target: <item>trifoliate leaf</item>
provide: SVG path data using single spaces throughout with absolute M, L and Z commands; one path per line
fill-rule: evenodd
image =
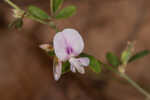
M 150 51 L 149 50 L 145 50 L 140 52 L 139 52 L 132 56 L 129 60 L 129 62 L 131 62 L 141 58 L 149 54 L 150 54 Z
M 35 6 L 30 6 L 29 5 L 28 10 L 29 15 L 30 15 L 39 19 L 43 20 L 50 19 L 50 16 L 45 12 L 39 8 Z
M 60 19 L 67 18 L 73 15 L 76 11 L 76 7 L 74 6 L 69 6 L 65 8 L 60 11 L 55 17 L 56 19 Z
M 52 9 L 54 13 L 58 10 L 63 2 L 63 0 L 52 0 Z
M 117 56 L 110 52 L 109 51 L 106 55 L 106 57 L 109 63 L 114 67 L 118 67 L 120 63 L 120 62 Z

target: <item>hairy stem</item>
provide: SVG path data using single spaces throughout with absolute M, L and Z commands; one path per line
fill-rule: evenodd
M 15 9 L 20 10 L 21 10 L 19 7 L 10 0 L 3 0 Z
M 114 72 L 119 75 L 119 76 L 123 78 L 130 84 L 135 88 L 141 93 L 145 96 L 146 96 L 146 99 L 149 100 L 150 99 L 150 95 L 149 92 L 148 92 L 141 87 L 127 75 L 125 73 L 121 73 L 112 67 L 107 65 L 108 64 L 103 64 L 106 68 Z

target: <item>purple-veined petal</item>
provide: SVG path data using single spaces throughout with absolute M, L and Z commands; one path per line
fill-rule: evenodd
M 56 81 L 60 79 L 62 72 L 62 62 L 59 61 L 58 63 L 53 65 L 53 70 L 54 78 Z
M 85 57 L 80 57 L 82 58 L 77 58 L 77 59 L 81 64 L 83 66 L 87 67 L 88 66 L 90 62 L 89 58 Z
M 63 32 L 64 37 L 66 40 L 69 46 L 72 47 L 73 51 L 73 55 L 76 56 L 78 55 L 83 51 L 84 47 L 84 43 L 83 39 L 77 30 L 69 28 L 68 29 L 64 29 Z
M 76 56 L 80 54 L 83 50 L 84 46 L 84 43 L 82 38 L 78 31 L 77 31 L 73 29 L 65 29 L 61 32 L 59 32 L 55 35 L 54 40 L 54 48 L 56 56 L 62 61 L 68 60 L 70 57 L 71 56 Z
M 53 41 L 55 53 L 58 58 L 62 61 L 68 60 L 67 59 L 68 55 L 66 51 L 67 45 L 66 43 L 62 32 L 58 32 L 55 36 Z

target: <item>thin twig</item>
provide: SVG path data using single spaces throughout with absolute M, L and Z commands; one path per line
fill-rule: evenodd
M 32 16 L 27 12 L 26 13 L 26 15 L 23 15 L 26 17 L 38 22 L 42 24 L 48 25 L 49 26 L 57 32 L 59 31 L 55 24 L 51 25 L 49 21 L 45 21 Z M 15 4 L 10 0 L 5 0 L 6 4 L 7 3 L 14 8 L 14 9 L 23 11 L 22 9 L 21 9 Z M 54 28 L 54 26 L 55 26 L 55 27 Z M 25 11 L 24 11 L 24 12 L 25 12 Z
M 21 10 L 18 6 L 11 1 L 9 0 L 5 0 L 5 2 L 12 6 L 14 9 Z
M 145 97 L 149 100 L 150 99 L 150 95 L 149 92 L 148 92 L 141 87 L 127 75 L 125 73 L 121 73 L 112 67 L 107 65 L 108 64 L 103 64 L 106 68 L 114 72 L 119 75 L 119 76 L 123 78 L 130 84 L 135 88 L 141 93 L 144 95 L 145 95 Z

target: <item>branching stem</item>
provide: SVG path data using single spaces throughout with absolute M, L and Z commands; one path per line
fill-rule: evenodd
M 49 21 L 45 21 L 32 16 L 31 17 L 27 11 L 25 16 L 24 14 L 25 18 L 26 17 L 33 20 L 38 22 L 42 24 L 48 25 L 49 26 L 57 32 L 58 32 L 58 29 L 54 23 L 53 22 L 53 26 L 52 23 L 51 25 Z M 22 9 L 21 9 L 15 4 L 10 0 L 5 0 L 6 4 L 7 3 L 14 8 L 14 9 L 23 11 Z M 24 12 L 25 12 L 26 11 L 24 11 Z M 52 21 L 51 20 L 51 22 L 52 22 Z M 54 26 L 55 26 L 55 27 L 54 28 Z

